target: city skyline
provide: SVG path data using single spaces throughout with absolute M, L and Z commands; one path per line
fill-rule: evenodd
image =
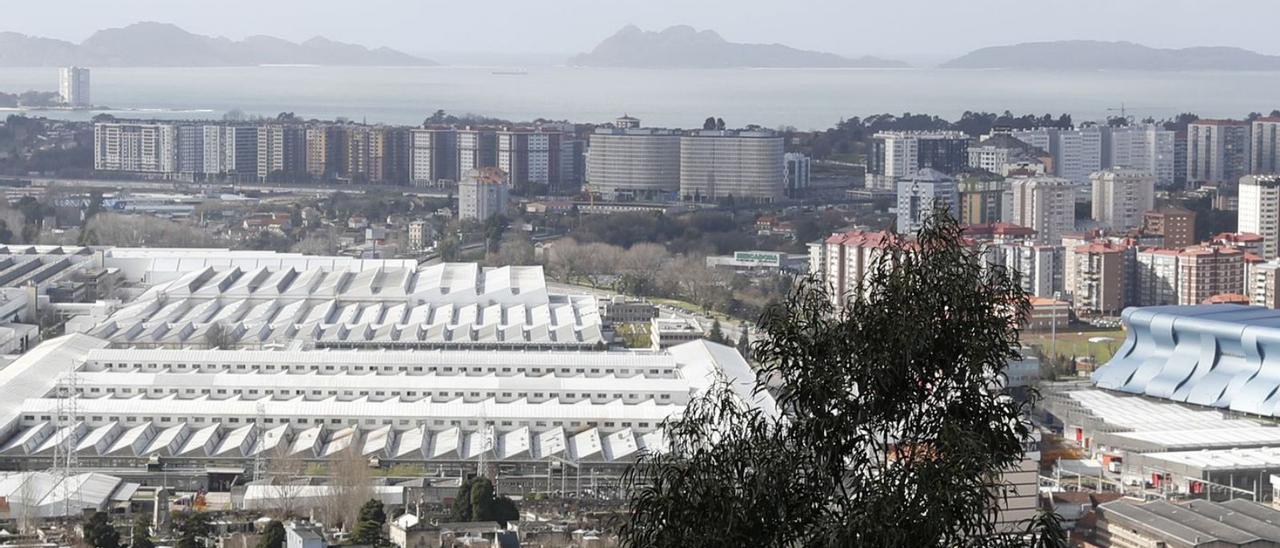
M 546 9 L 546 5 L 503 0 L 483 6 L 435 4 L 406 5 L 396 0 L 374 0 L 363 5 L 367 13 L 400 13 L 398 17 L 352 17 L 336 3 L 287 0 L 265 4 L 234 0 L 215 5 L 151 0 L 124 0 L 108 4 L 79 0 L 56 5 L 31 4 L 7 7 L 5 28 L 0 29 L 79 42 L 97 30 L 144 21 L 169 22 L 196 32 L 238 39 L 255 35 L 270 35 L 297 41 L 317 36 L 403 50 L 411 54 L 486 53 L 533 55 L 572 54 L 587 50 L 629 23 L 652 31 L 679 24 L 714 30 L 730 41 L 780 44 L 846 55 L 894 55 L 908 62 L 936 62 L 982 47 L 1037 41 L 1070 40 L 1131 41 L 1154 47 L 1233 46 L 1276 55 L 1280 50 L 1269 39 L 1267 21 L 1280 15 L 1280 6 L 1263 0 L 1237 0 L 1230 3 L 1238 9 L 1223 9 L 1217 4 L 1188 1 L 1131 0 L 1121 3 L 1091 0 L 1069 4 L 1028 6 L 1005 0 L 981 0 L 976 3 L 954 4 L 915 0 L 891 3 L 833 3 L 809 0 L 783 5 L 754 0 L 731 5 L 741 17 L 724 18 L 729 3 L 717 0 L 693 4 L 664 0 L 597 3 L 586 0 L 562 0 L 559 9 Z M 913 41 L 901 41 L 903 26 L 871 24 L 875 21 L 909 21 Z M 1208 41 L 1201 30 L 1207 26 L 1235 28 Z M 484 41 L 477 41 L 474 33 L 479 24 L 489 31 Z M 1001 28 L 999 36 L 967 30 L 981 28 Z M 1095 14 L 1106 11 L 1109 25 L 1097 25 Z M 436 24 L 432 21 L 477 21 L 472 25 Z M 1056 22 L 1052 27 L 1026 23 L 1038 19 Z M 548 29 L 531 40 L 527 28 Z M 81 14 L 73 19 L 58 16 L 70 12 Z M 495 10 L 512 16 L 493 18 Z M 1252 17 L 1237 16 L 1246 10 Z

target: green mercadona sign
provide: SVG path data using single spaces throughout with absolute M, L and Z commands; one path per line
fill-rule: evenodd
M 782 262 L 782 254 L 777 252 L 747 251 L 739 251 L 734 253 L 734 260 L 741 263 L 751 263 L 780 267 Z

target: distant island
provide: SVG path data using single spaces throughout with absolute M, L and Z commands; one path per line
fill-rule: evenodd
M 569 60 L 569 65 L 597 67 L 658 68 L 723 68 L 746 67 L 771 68 L 892 68 L 908 66 L 902 62 L 871 57 L 849 58 L 830 53 L 802 50 L 779 44 L 749 44 L 729 42 L 712 30 L 699 31 L 689 26 L 673 26 L 659 32 L 644 31 L 633 25 L 628 25 L 596 46 L 591 52 L 577 55 Z
M 80 44 L 54 39 L 29 36 L 13 32 L 0 32 L 0 67 L 38 66 L 186 67 L 251 66 L 270 64 L 298 64 L 344 66 L 432 66 L 435 62 L 387 48 L 370 49 L 363 46 L 338 42 L 319 37 L 298 43 L 267 36 L 253 36 L 239 41 L 190 33 L 175 25 L 151 22 L 143 22 L 123 27 L 98 31 Z
M 982 48 L 942 64 L 943 68 L 1061 70 L 1150 70 L 1163 71 L 1186 70 L 1216 70 L 1257 71 L 1280 70 L 1280 56 L 1267 55 L 1235 47 L 1194 47 L 1174 49 L 1154 48 L 1130 42 L 1082 41 L 1048 41 Z

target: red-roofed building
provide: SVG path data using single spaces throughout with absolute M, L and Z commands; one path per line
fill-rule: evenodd
M 1214 295 L 1204 300 L 1201 304 L 1235 304 L 1250 305 L 1250 299 L 1246 295 L 1234 293 L 1226 293 L 1222 294 Z
M 1198 246 L 1185 249 L 1178 256 L 1178 305 L 1191 305 L 1198 304 L 1215 295 L 1226 293 L 1244 294 L 1244 252 L 1234 248 L 1221 246 Z
M 1212 244 L 1235 248 L 1245 253 L 1261 256 L 1263 253 L 1263 245 L 1264 239 L 1261 235 L 1250 233 L 1220 233 L 1212 238 Z
M 841 306 L 846 299 L 862 280 L 868 269 L 879 254 L 881 250 L 900 237 L 887 231 L 855 231 L 833 234 L 823 241 L 809 244 L 810 258 L 810 272 L 817 275 L 826 282 L 837 307 Z

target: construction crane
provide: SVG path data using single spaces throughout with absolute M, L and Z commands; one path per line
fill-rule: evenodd
M 1135 110 L 1152 110 L 1151 108 L 1139 107 L 1129 107 L 1122 101 L 1118 107 L 1107 108 L 1106 111 L 1110 113 L 1114 112 L 1118 112 L 1121 118 L 1131 122 L 1132 121 L 1129 115 L 1129 112 Z

